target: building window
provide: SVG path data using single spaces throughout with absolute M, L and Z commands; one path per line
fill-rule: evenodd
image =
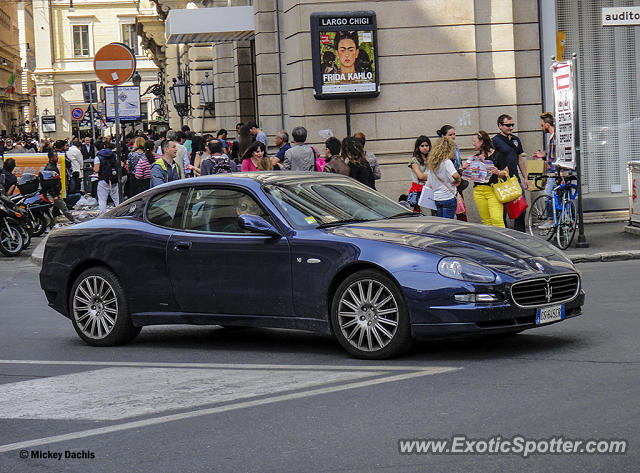
M 90 45 L 89 25 L 73 25 L 73 33 L 74 55 L 76 57 L 90 56 Z
M 122 24 L 121 26 L 122 42 L 128 46 L 132 50 L 136 56 L 140 54 L 139 49 L 138 42 L 138 38 L 135 24 Z

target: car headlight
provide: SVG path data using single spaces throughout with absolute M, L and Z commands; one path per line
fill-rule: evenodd
M 444 257 L 438 264 L 438 273 L 446 277 L 458 280 L 473 282 L 487 283 L 491 283 L 495 281 L 495 274 L 482 266 L 463 259 L 452 257 Z

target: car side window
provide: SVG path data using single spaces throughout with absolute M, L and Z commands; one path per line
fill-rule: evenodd
M 271 218 L 266 214 L 253 197 L 239 190 L 220 188 L 194 188 L 188 200 L 185 211 L 183 229 L 194 231 L 220 233 L 247 233 L 238 226 L 238 216 L 242 214 L 250 214 L 260 216 L 271 222 Z
M 175 228 L 179 227 L 181 212 L 181 208 L 184 201 L 183 197 L 185 193 L 184 189 L 179 189 L 156 196 L 151 199 L 148 205 L 146 214 L 148 222 L 161 226 Z

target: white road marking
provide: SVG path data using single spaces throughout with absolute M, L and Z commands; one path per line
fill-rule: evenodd
M 340 382 L 347 382 L 381 373 L 377 372 L 317 371 L 293 370 L 284 371 L 264 370 L 230 370 L 162 368 L 113 367 L 0 385 L 0 418 L 15 419 L 42 419 L 111 421 L 140 416 L 151 415 L 178 409 L 191 409 L 206 405 L 216 404 Z
M 406 380 L 419 377 L 455 371 L 461 368 L 439 367 L 423 368 L 415 372 L 383 377 L 340 385 L 313 389 L 305 391 L 279 395 L 263 399 L 243 401 L 218 407 L 199 409 L 193 411 L 130 422 L 93 429 L 8 444 L 0 446 L 0 453 L 14 450 L 31 448 L 42 445 L 61 442 L 132 429 L 139 428 L 208 415 L 240 409 L 254 407 L 279 402 L 352 389 L 367 387 L 379 384 Z
M 279 370 L 303 369 L 308 370 L 335 370 L 342 371 L 346 370 L 385 371 L 419 371 L 425 368 L 421 366 L 406 366 L 378 364 L 374 365 L 315 365 L 281 364 L 274 365 L 268 364 L 198 363 L 154 362 L 105 361 L 51 360 L 0 360 L 0 364 L 56 365 L 83 366 L 120 366 L 143 367 L 199 368 L 222 369 L 253 369 L 262 370 L 266 369 Z

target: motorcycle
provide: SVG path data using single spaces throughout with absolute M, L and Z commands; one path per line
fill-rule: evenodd
M 1 194 L 0 199 L 0 252 L 9 257 L 18 256 L 26 247 L 25 235 L 30 241 L 30 234 L 21 224 L 20 220 L 24 218 L 23 214 L 15 208 L 11 200 Z
M 20 178 L 18 182 L 18 187 L 21 193 L 11 198 L 31 219 L 33 230 L 33 236 L 40 236 L 49 228 L 53 227 L 53 204 L 44 193 L 40 191 L 39 178 L 36 174 L 25 173 Z

